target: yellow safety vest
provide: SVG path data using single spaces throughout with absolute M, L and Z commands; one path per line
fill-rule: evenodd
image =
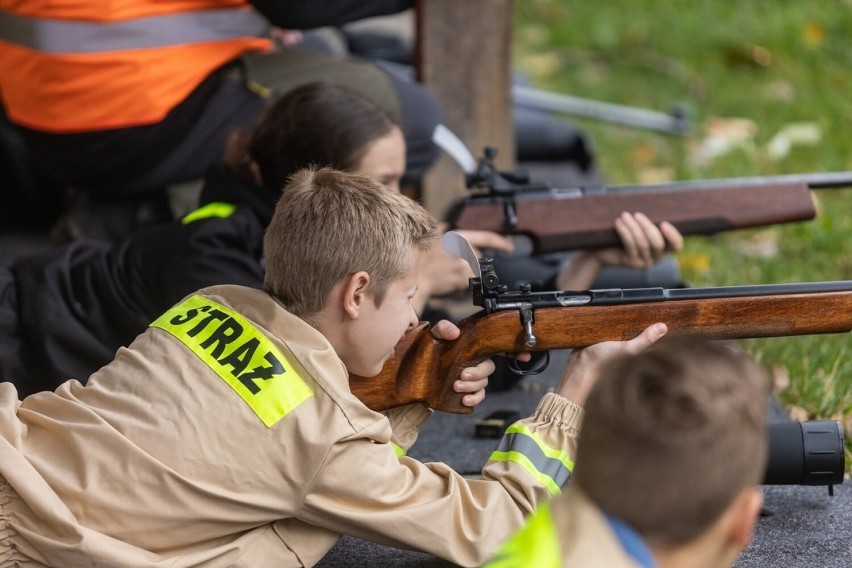
M 542 503 L 524 526 L 503 545 L 497 555 L 483 568 L 561 568 L 561 554 L 557 532 L 548 503 Z

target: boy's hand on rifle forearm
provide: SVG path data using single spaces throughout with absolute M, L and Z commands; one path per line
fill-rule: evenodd
M 567 290 L 588 289 L 599 272 L 604 266 L 622 266 L 632 268 L 648 268 L 658 263 L 666 252 L 682 250 L 683 246 L 683 237 L 676 227 L 664 220 L 658 227 L 643 213 L 629 213 L 625 212 L 615 219 L 614 227 L 622 242 L 623 247 L 581 252 L 559 275 L 557 281 L 558 289 Z
M 462 398 L 462 402 L 465 406 L 474 407 L 484 400 L 486 387 L 488 383 L 488 377 L 495 371 L 495 365 L 489 357 L 474 367 L 465 368 L 460 375 L 460 379 L 455 381 L 453 385 L 454 390 L 459 393 L 466 393 Z M 431 328 L 433 336 L 437 338 L 451 341 L 458 338 L 460 331 L 453 323 L 447 320 L 441 320 Z M 523 361 L 528 361 L 532 355 L 528 353 L 520 353 L 517 358 Z
M 582 407 L 590 391 L 598 379 L 602 367 L 613 358 L 623 355 L 630 355 L 639 353 L 648 348 L 665 335 L 667 328 L 662 322 L 647 327 L 640 335 L 630 340 L 624 341 L 612 341 L 604 342 L 581 349 L 576 349 L 571 352 L 568 362 L 554 392 Z

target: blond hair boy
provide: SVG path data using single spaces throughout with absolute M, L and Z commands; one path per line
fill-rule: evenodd
M 436 223 L 421 206 L 367 178 L 323 169 L 296 174 L 286 189 L 265 236 L 266 292 L 237 286 L 213 286 L 189 296 L 153 322 L 150 328 L 83 386 L 75 381 L 19 401 L 10 383 L 0 384 L 0 562 L 28 566 L 186 567 L 191 566 L 311 566 L 320 560 L 343 533 L 385 544 L 423 550 L 463 565 L 481 564 L 538 504 L 558 491 L 570 475 L 582 401 L 596 374 L 596 366 L 611 353 L 643 349 L 664 333 L 663 326 L 653 326 L 632 341 L 602 344 L 576 353 L 555 392 L 544 396 L 533 416 L 521 421 L 504 457 L 488 462 L 480 480 L 467 480 L 442 463 L 424 464 L 403 455 L 431 411 L 422 405 L 408 405 L 381 415 L 367 408 L 349 390 L 349 374 L 376 375 L 405 331 L 418 322 L 410 301 L 416 292 L 419 257 L 429 246 Z M 469 406 L 479 403 L 493 363 L 488 361 L 464 370 L 455 387 Z M 456 338 L 459 329 L 445 321 L 434 329 L 444 340 Z

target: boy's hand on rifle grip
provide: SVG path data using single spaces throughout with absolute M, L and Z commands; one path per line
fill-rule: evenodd
M 607 341 L 581 349 L 576 349 L 572 351 L 565 369 L 555 390 L 556 393 L 580 406 L 584 405 L 588 394 L 598 379 L 602 366 L 612 359 L 619 356 L 637 354 L 648 348 L 665 335 L 667 328 L 664 323 L 657 323 L 645 328 L 640 335 L 630 340 L 624 341 Z
M 487 358 L 474 367 L 465 368 L 462 372 L 459 379 L 454 382 L 453 389 L 459 393 L 467 393 L 462 398 L 462 402 L 465 406 L 474 407 L 484 400 L 486 387 L 488 383 L 488 377 L 495 371 L 495 365 L 491 358 Z M 460 331 L 453 323 L 447 320 L 441 320 L 430 329 L 434 337 L 450 341 L 457 339 Z M 518 354 L 518 360 L 529 360 L 530 353 Z

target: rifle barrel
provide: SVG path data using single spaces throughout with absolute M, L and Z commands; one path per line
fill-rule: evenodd
M 608 186 L 608 189 L 622 191 L 673 190 L 681 189 L 685 190 L 754 186 L 777 184 L 805 184 L 811 189 L 828 189 L 852 187 L 852 171 L 835 171 L 833 172 L 823 172 L 784 174 L 769 176 L 757 176 L 692 180 L 655 184 L 629 184 Z
M 558 112 L 586 117 L 683 136 L 689 133 L 690 126 L 686 111 L 681 107 L 675 107 L 670 114 L 646 109 L 540 90 L 516 84 L 512 88 L 512 95 L 517 106 L 550 112 Z
M 724 286 L 699 288 L 663 288 L 659 287 L 594 289 L 585 291 L 561 291 L 531 292 L 509 291 L 501 294 L 499 298 L 485 307 L 488 312 L 515 309 L 525 303 L 535 308 L 576 306 L 633 304 L 682 300 L 700 300 L 716 298 L 736 298 L 781 295 L 820 294 L 832 292 L 852 292 L 852 279 L 841 281 L 809 282 L 772 284 Z

